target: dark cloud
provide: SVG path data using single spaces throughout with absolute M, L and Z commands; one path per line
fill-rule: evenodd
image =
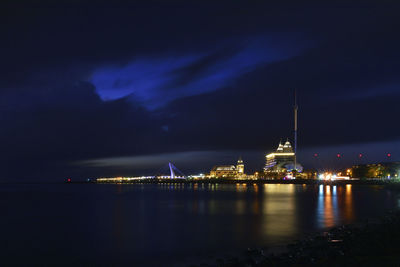
M 189 85 L 189 84 L 207 74 L 210 68 L 219 63 L 230 59 L 240 52 L 244 47 L 225 47 L 225 48 L 217 51 L 213 53 L 209 54 L 194 62 L 186 66 L 177 69 L 172 71 L 169 75 L 176 75 L 179 77 L 175 83 L 166 86 L 175 86 L 179 87 Z
M 161 129 L 160 121 L 141 107 L 136 107 L 123 99 L 121 100 L 104 102 L 100 100 L 92 85 L 87 83 L 81 83 L 69 85 L 65 82 L 62 87 L 44 88 L 30 88 L 22 95 L 11 96 L 6 99 L 8 110 L 3 109 L 1 120 L 2 129 L 0 136 L 3 141 L 2 148 L 4 152 L 1 157 L 3 164 L 3 175 L 32 175 L 37 178 L 38 173 L 32 173 L 28 168 L 16 168 L 16 165 L 29 166 L 38 164 L 51 166 L 52 164 L 65 165 L 59 171 L 65 173 L 68 168 L 68 164 L 77 160 L 83 159 L 117 155 L 125 155 L 155 152 L 159 149 L 163 149 L 164 134 Z M 40 170 L 43 176 L 49 175 L 48 169 L 44 168 Z M 9 106 L 13 101 L 16 106 Z

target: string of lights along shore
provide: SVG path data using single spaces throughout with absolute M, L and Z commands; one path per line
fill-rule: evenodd
M 348 156 L 343 153 L 332 154 L 329 158 L 339 161 L 346 157 L 353 157 L 354 161 L 358 164 L 335 170 L 323 168 L 312 168 L 306 169 L 298 160 L 297 146 L 298 142 L 297 138 L 298 132 L 298 112 L 299 108 L 297 98 L 297 90 L 294 90 L 293 123 L 293 138 L 294 142 L 293 147 L 288 137 L 285 141 L 279 141 L 276 150 L 265 155 L 265 164 L 262 169 L 251 174 L 246 174 L 244 160 L 240 156 L 236 164 L 220 165 L 215 165 L 208 173 L 206 172 L 195 175 L 186 175 L 170 162 L 160 169 L 157 174 L 151 176 L 129 177 L 96 178 L 96 182 L 124 182 L 153 179 L 163 180 L 180 179 L 219 179 L 242 180 L 259 180 L 263 179 L 272 180 L 316 179 L 329 180 L 342 180 L 359 179 L 359 177 L 382 178 L 400 177 L 400 164 L 397 162 L 390 162 L 393 153 L 386 153 L 388 162 L 364 164 L 360 162 L 368 157 L 365 153 L 354 153 Z M 317 152 L 311 155 L 317 162 L 321 154 Z

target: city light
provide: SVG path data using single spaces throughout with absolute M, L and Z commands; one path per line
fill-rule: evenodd
M 348 176 L 341 176 L 340 173 L 336 174 L 337 173 L 326 172 L 318 175 L 319 180 L 329 181 L 340 180 L 350 180 L 350 177 Z
M 294 179 L 295 179 L 295 178 L 291 172 L 287 173 L 287 175 L 283 178 L 289 180 Z
M 276 156 L 293 156 L 296 154 L 293 152 L 289 153 L 272 153 L 267 155 L 266 157 L 268 158 Z

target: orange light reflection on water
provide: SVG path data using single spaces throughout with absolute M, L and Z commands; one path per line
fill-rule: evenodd
M 346 184 L 345 197 L 345 199 L 344 204 L 345 202 L 344 209 L 344 216 L 346 220 L 351 221 L 354 219 L 353 202 L 352 197 L 353 199 L 352 192 L 352 185 L 350 184 Z
M 325 188 L 326 189 L 326 193 L 323 198 L 324 198 L 324 226 L 327 227 L 333 227 L 335 222 L 335 219 L 333 211 L 332 201 L 331 188 L 328 184 Z
M 317 214 L 316 218 L 317 220 L 317 224 L 322 228 L 328 228 L 332 227 L 338 223 L 340 219 L 340 213 L 345 221 L 350 222 L 354 219 L 353 207 L 352 202 L 352 196 L 351 185 L 347 184 L 343 191 L 343 186 L 319 185 L 318 196 Z
M 298 227 L 296 207 L 296 200 L 295 185 L 291 184 L 287 185 L 273 184 L 265 184 L 263 188 L 264 190 L 264 198 L 262 202 L 263 207 L 262 211 L 263 215 L 263 229 L 262 234 L 268 237 L 280 237 L 297 235 Z

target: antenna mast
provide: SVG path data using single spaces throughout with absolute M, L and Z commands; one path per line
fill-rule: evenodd
M 297 101 L 296 88 L 294 91 L 294 155 L 294 168 L 297 173 L 297 112 L 298 110 Z

